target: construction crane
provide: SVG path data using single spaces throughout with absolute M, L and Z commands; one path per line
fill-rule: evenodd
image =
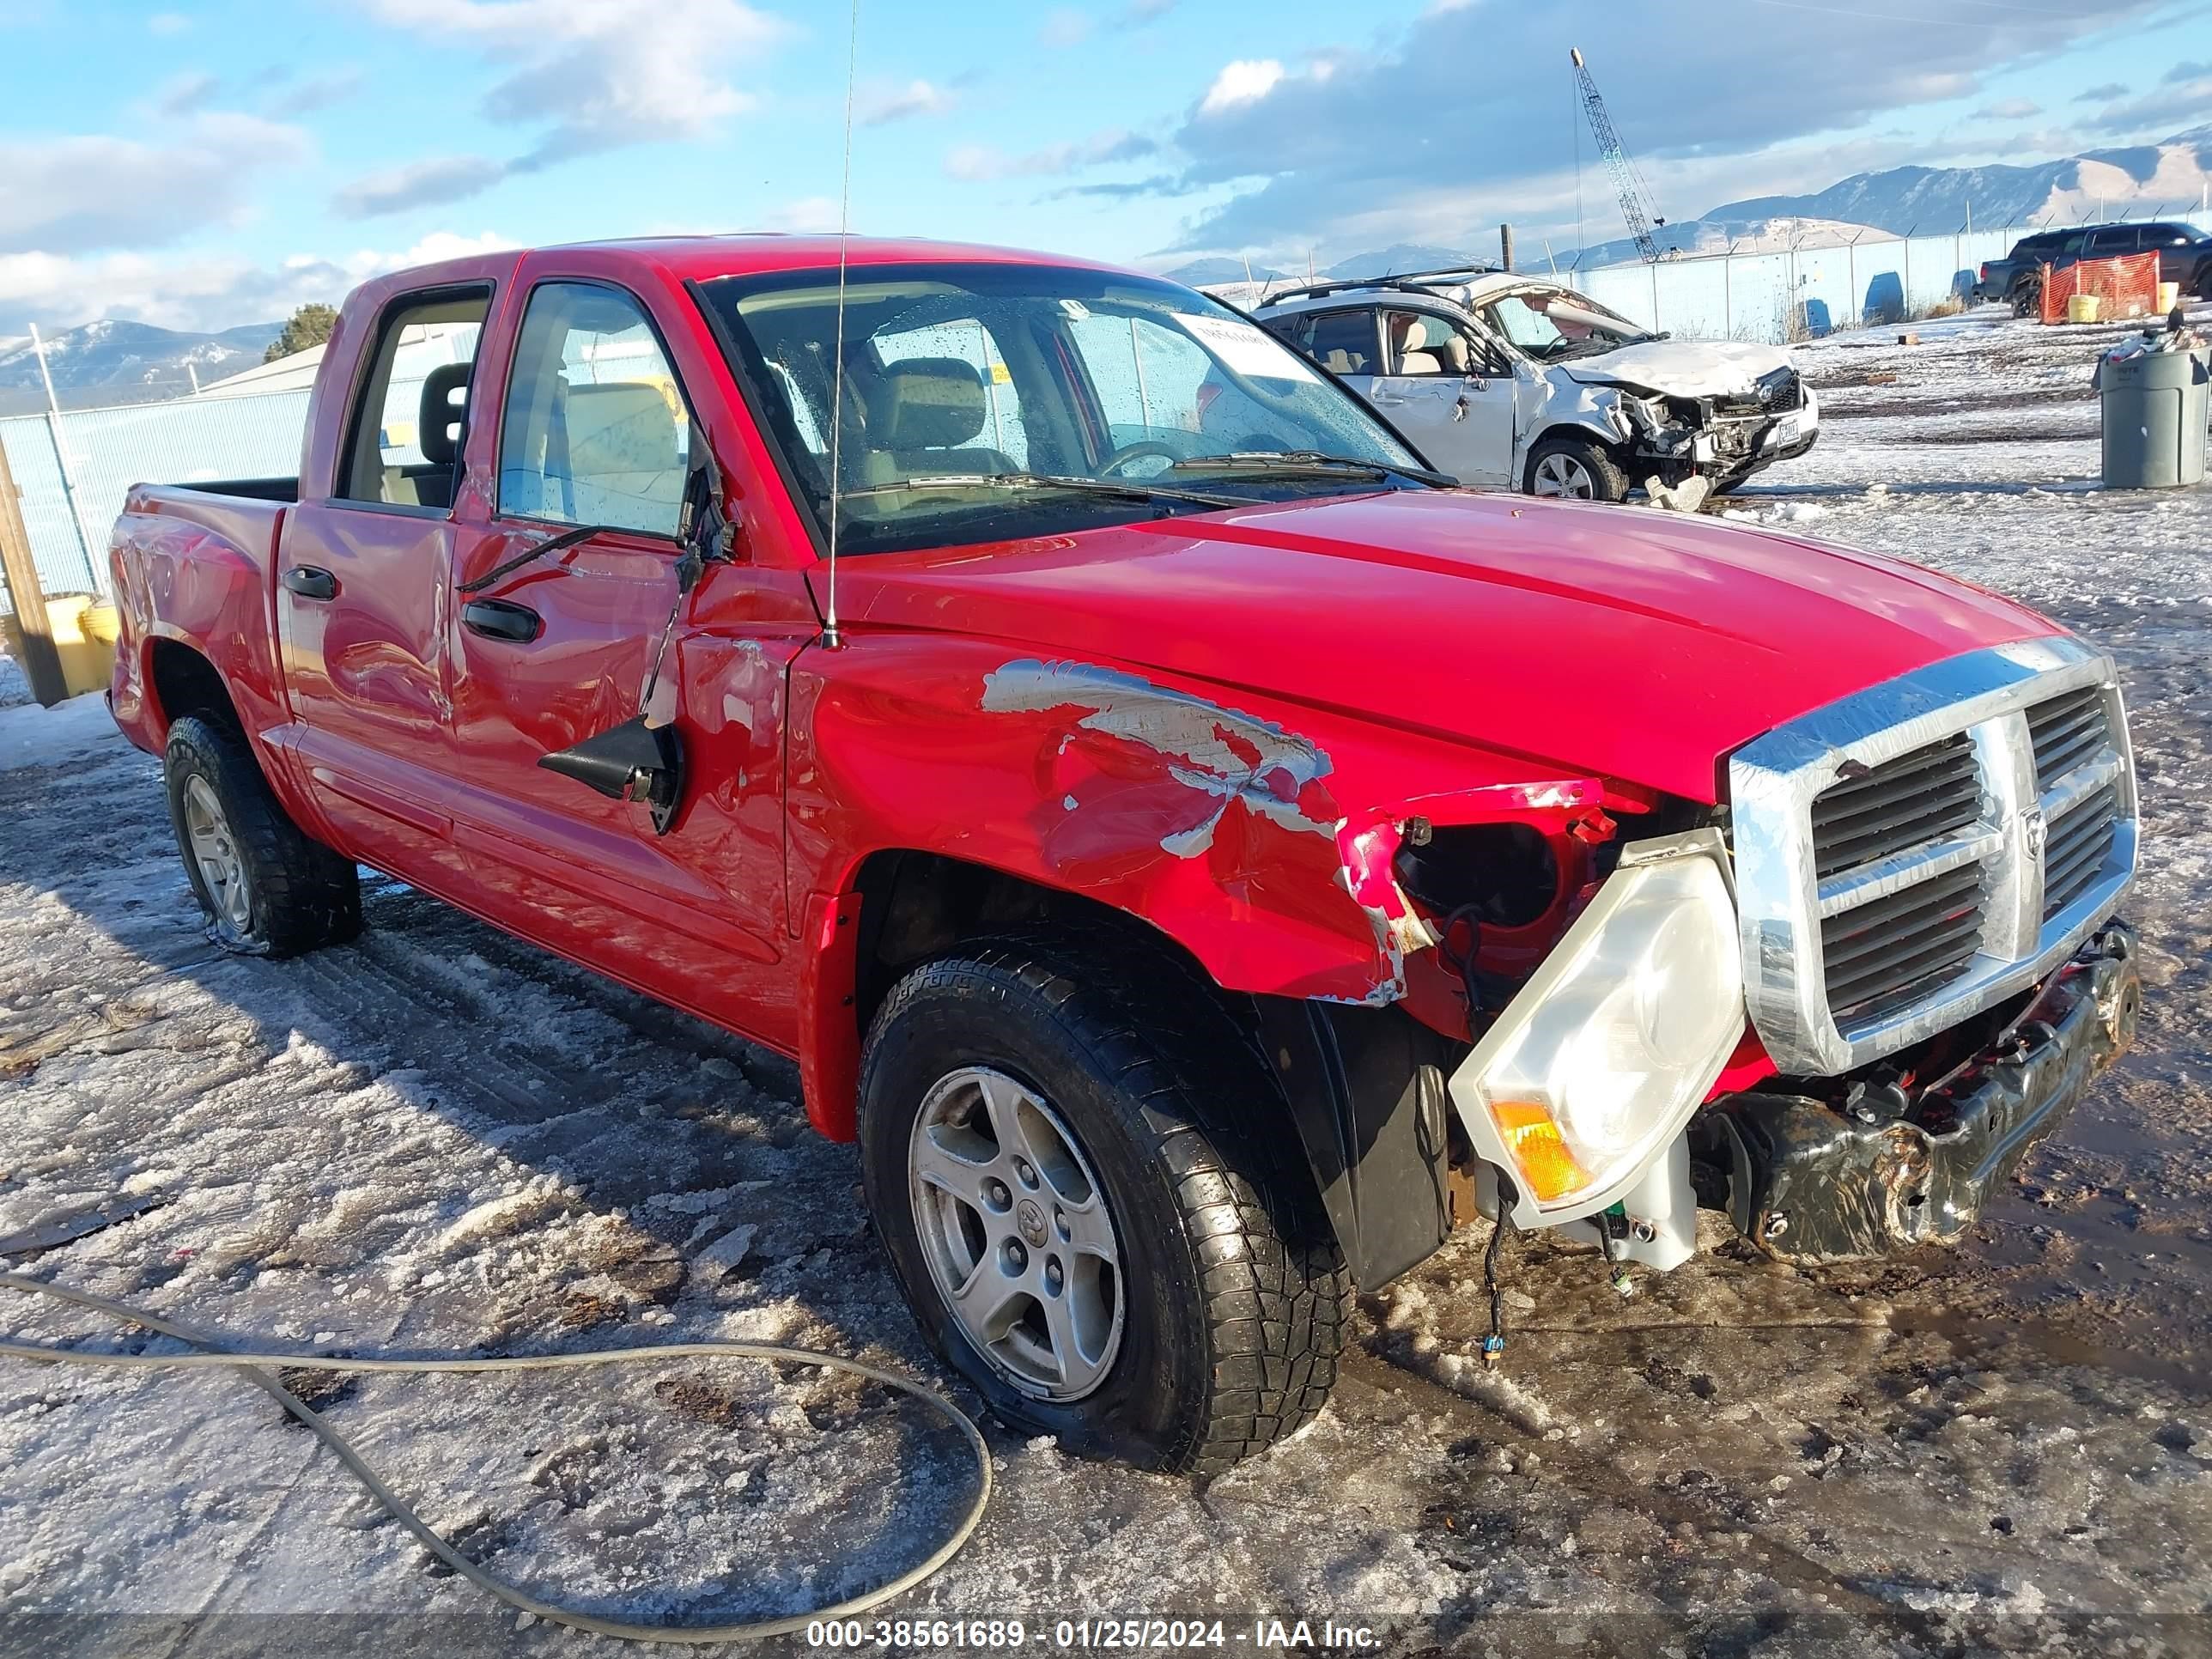
M 1622 211 L 1641 255 L 1646 262 L 1656 262 L 1662 257 L 1653 234 L 1654 226 L 1663 226 L 1667 221 L 1650 210 L 1648 190 L 1629 159 L 1579 49 L 1571 47 L 1571 56 L 1582 101 L 1598 149 L 1607 163 L 1616 186 Z

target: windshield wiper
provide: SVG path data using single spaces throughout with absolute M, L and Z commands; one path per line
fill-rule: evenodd
M 1247 452 L 1195 458 L 1176 462 L 1170 471 L 1250 470 L 1284 473 L 1323 474 L 1355 473 L 1379 480 L 1393 477 L 1404 477 L 1432 488 L 1454 487 L 1457 482 L 1453 477 L 1425 468 L 1330 454 L 1311 450 Z
M 1250 507 L 1249 501 L 1198 491 L 1157 486 L 1139 482 L 1018 471 L 987 474 L 922 475 L 840 491 L 840 501 L 846 501 L 895 493 L 926 491 L 937 489 L 995 489 L 1009 490 L 1059 489 L 1102 495 L 1130 501 L 1186 502 L 1211 508 Z

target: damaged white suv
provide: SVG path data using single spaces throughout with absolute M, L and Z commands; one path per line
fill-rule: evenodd
M 1567 287 L 1512 272 L 1452 270 L 1310 286 L 1272 294 L 1251 313 L 1260 323 L 1346 382 L 1442 471 L 1467 484 L 1518 489 L 1532 494 L 1618 502 L 1639 487 L 1658 505 L 1692 508 L 1773 463 L 1806 453 L 1818 437 L 1818 403 L 1783 349 L 1757 343 L 1680 342 L 1650 333 Z

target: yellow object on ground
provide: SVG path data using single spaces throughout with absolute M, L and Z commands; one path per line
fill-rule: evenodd
M 2069 297 L 2067 309 L 2068 322 L 2075 324 L 2094 323 L 2099 319 L 2101 306 L 2101 296 L 2094 295 L 2077 295 Z
M 2170 313 L 2179 301 L 2179 283 L 2176 282 L 2160 282 L 2156 286 L 2154 309 L 2160 313 Z
M 49 596 L 45 605 L 69 696 L 106 689 L 111 683 L 118 622 L 115 607 L 91 595 Z M 24 658 L 24 642 L 19 619 L 12 613 L 0 618 L 0 633 L 4 633 L 9 654 L 20 663 Z

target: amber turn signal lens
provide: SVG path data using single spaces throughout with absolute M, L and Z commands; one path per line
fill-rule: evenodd
M 1539 1202 L 1550 1202 L 1589 1185 L 1590 1177 L 1569 1149 L 1558 1126 L 1544 1105 L 1534 1102 L 1505 1100 L 1491 1103 L 1490 1112 L 1528 1189 Z

